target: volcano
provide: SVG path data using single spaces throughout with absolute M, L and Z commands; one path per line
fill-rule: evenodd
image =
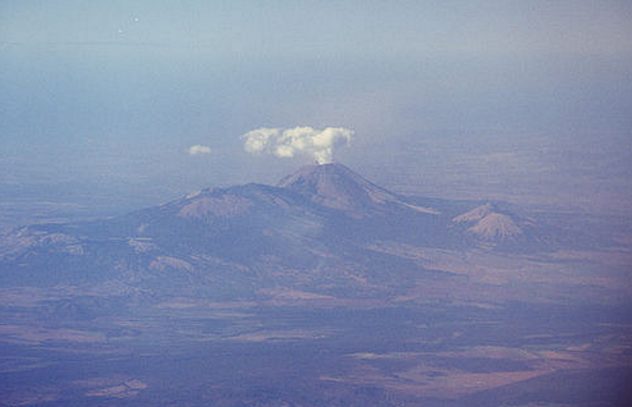
M 0 241 L 0 285 L 66 284 L 115 282 L 150 292 L 230 298 L 256 295 L 259 291 L 280 285 L 327 295 L 342 292 L 346 295 L 372 295 L 397 290 L 411 280 L 411 273 L 419 267 L 407 259 L 376 251 L 370 248 L 383 243 L 451 250 L 463 250 L 485 241 L 487 249 L 499 249 L 506 240 L 527 248 L 531 237 L 539 232 L 535 225 L 508 211 L 501 211 L 491 204 L 406 197 L 392 192 L 370 181 L 343 165 L 336 163 L 304 167 L 284 178 L 276 185 L 249 184 L 224 188 L 208 188 L 161 205 L 108 219 L 86 222 L 24 226 L 5 234 Z

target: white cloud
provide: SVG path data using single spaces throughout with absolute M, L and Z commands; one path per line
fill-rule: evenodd
M 247 152 L 255 154 L 263 152 L 267 147 L 270 140 L 278 137 L 280 133 L 279 129 L 271 128 L 258 128 L 260 129 L 253 130 L 247 133 L 242 136 L 246 141 L 245 142 L 244 147 Z
M 194 155 L 210 154 L 211 152 L 211 148 L 207 146 L 197 144 L 199 145 L 193 145 L 188 148 L 188 154 L 193 156 Z
M 332 162 L 335 149 L 349 145 L 353 133 L 351 129 L 327 127 L 321 130 L 305 126 L 288 129 L 270 128 L 262 128 L 253 130 L 242 135 L 245 150 L 250 153 L 255 154 L 267 153 L 280 158 L 290 158 L 299 155 L 309 156 L 320 164 Z

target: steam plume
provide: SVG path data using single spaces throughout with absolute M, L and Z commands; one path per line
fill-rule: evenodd
M 291 129 L 269 128 L 261 128 L 250 131 L 242 135 L 245 151 L 254 154 L 272 154 L 280 158 L 290 158 L 299 155 L 308 156 L 320 164 L 330 163 L 333 159 L 333 154 L 335 149 L 349 144 L 353 133 L 351 129 L 327 127 L 321 130 L 310 127 L 296 127 Z

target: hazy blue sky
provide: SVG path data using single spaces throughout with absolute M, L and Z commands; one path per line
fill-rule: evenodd
M 341 126 L 356 131 L 351 146 L 338 154 L 342 161 L 401 190 L 435 194 L 516 198 L 526 194 L 541 195 L 568 190 L 560 202 L 571 202 L 576 189 L 597 188 L 598 200 L 625 199 L 629 192 L 632 115 L 632 1 L 288 1 L 0 1 L 0 193 L 36 196 L 36 191 L 75 191 L 90 189 L 99 193 L 165 199 L 194 188 L 253 180 L 270 182 L 303 162 L 248 156 L 239 135 L 258 127 Z M 211 147 L 211 154 L 188 155 L 187 148 L 197 144 Z

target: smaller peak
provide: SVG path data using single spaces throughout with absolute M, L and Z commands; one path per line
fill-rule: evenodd
M 491 213 L 482 219 L 475 225 L 467 230 L 485 240 L 503 240 L 522 235 L 525 232 L 516 224 L 512 218 L 506 215 L 498 213 Z
M 501 207 L 497 204 L 493 202 L 488 202 L 467 212 L 457 216 L 452 219 L 453 222 L 460 225 L 466 232 L 474 236 L 480 241 L 500 243 L 525 238 L 527 231 L 532 230 L 535 226 L 534 222 L 528 219 L 523 218 Z
M 499 212 L 498 208 L 496 204 L 492 202 L 487 202 L 487 203 L 455 217 L 453 219 L 454 222 L 459 223 L 474 222 L 479 221 L 489 215 L 495 213 Z

